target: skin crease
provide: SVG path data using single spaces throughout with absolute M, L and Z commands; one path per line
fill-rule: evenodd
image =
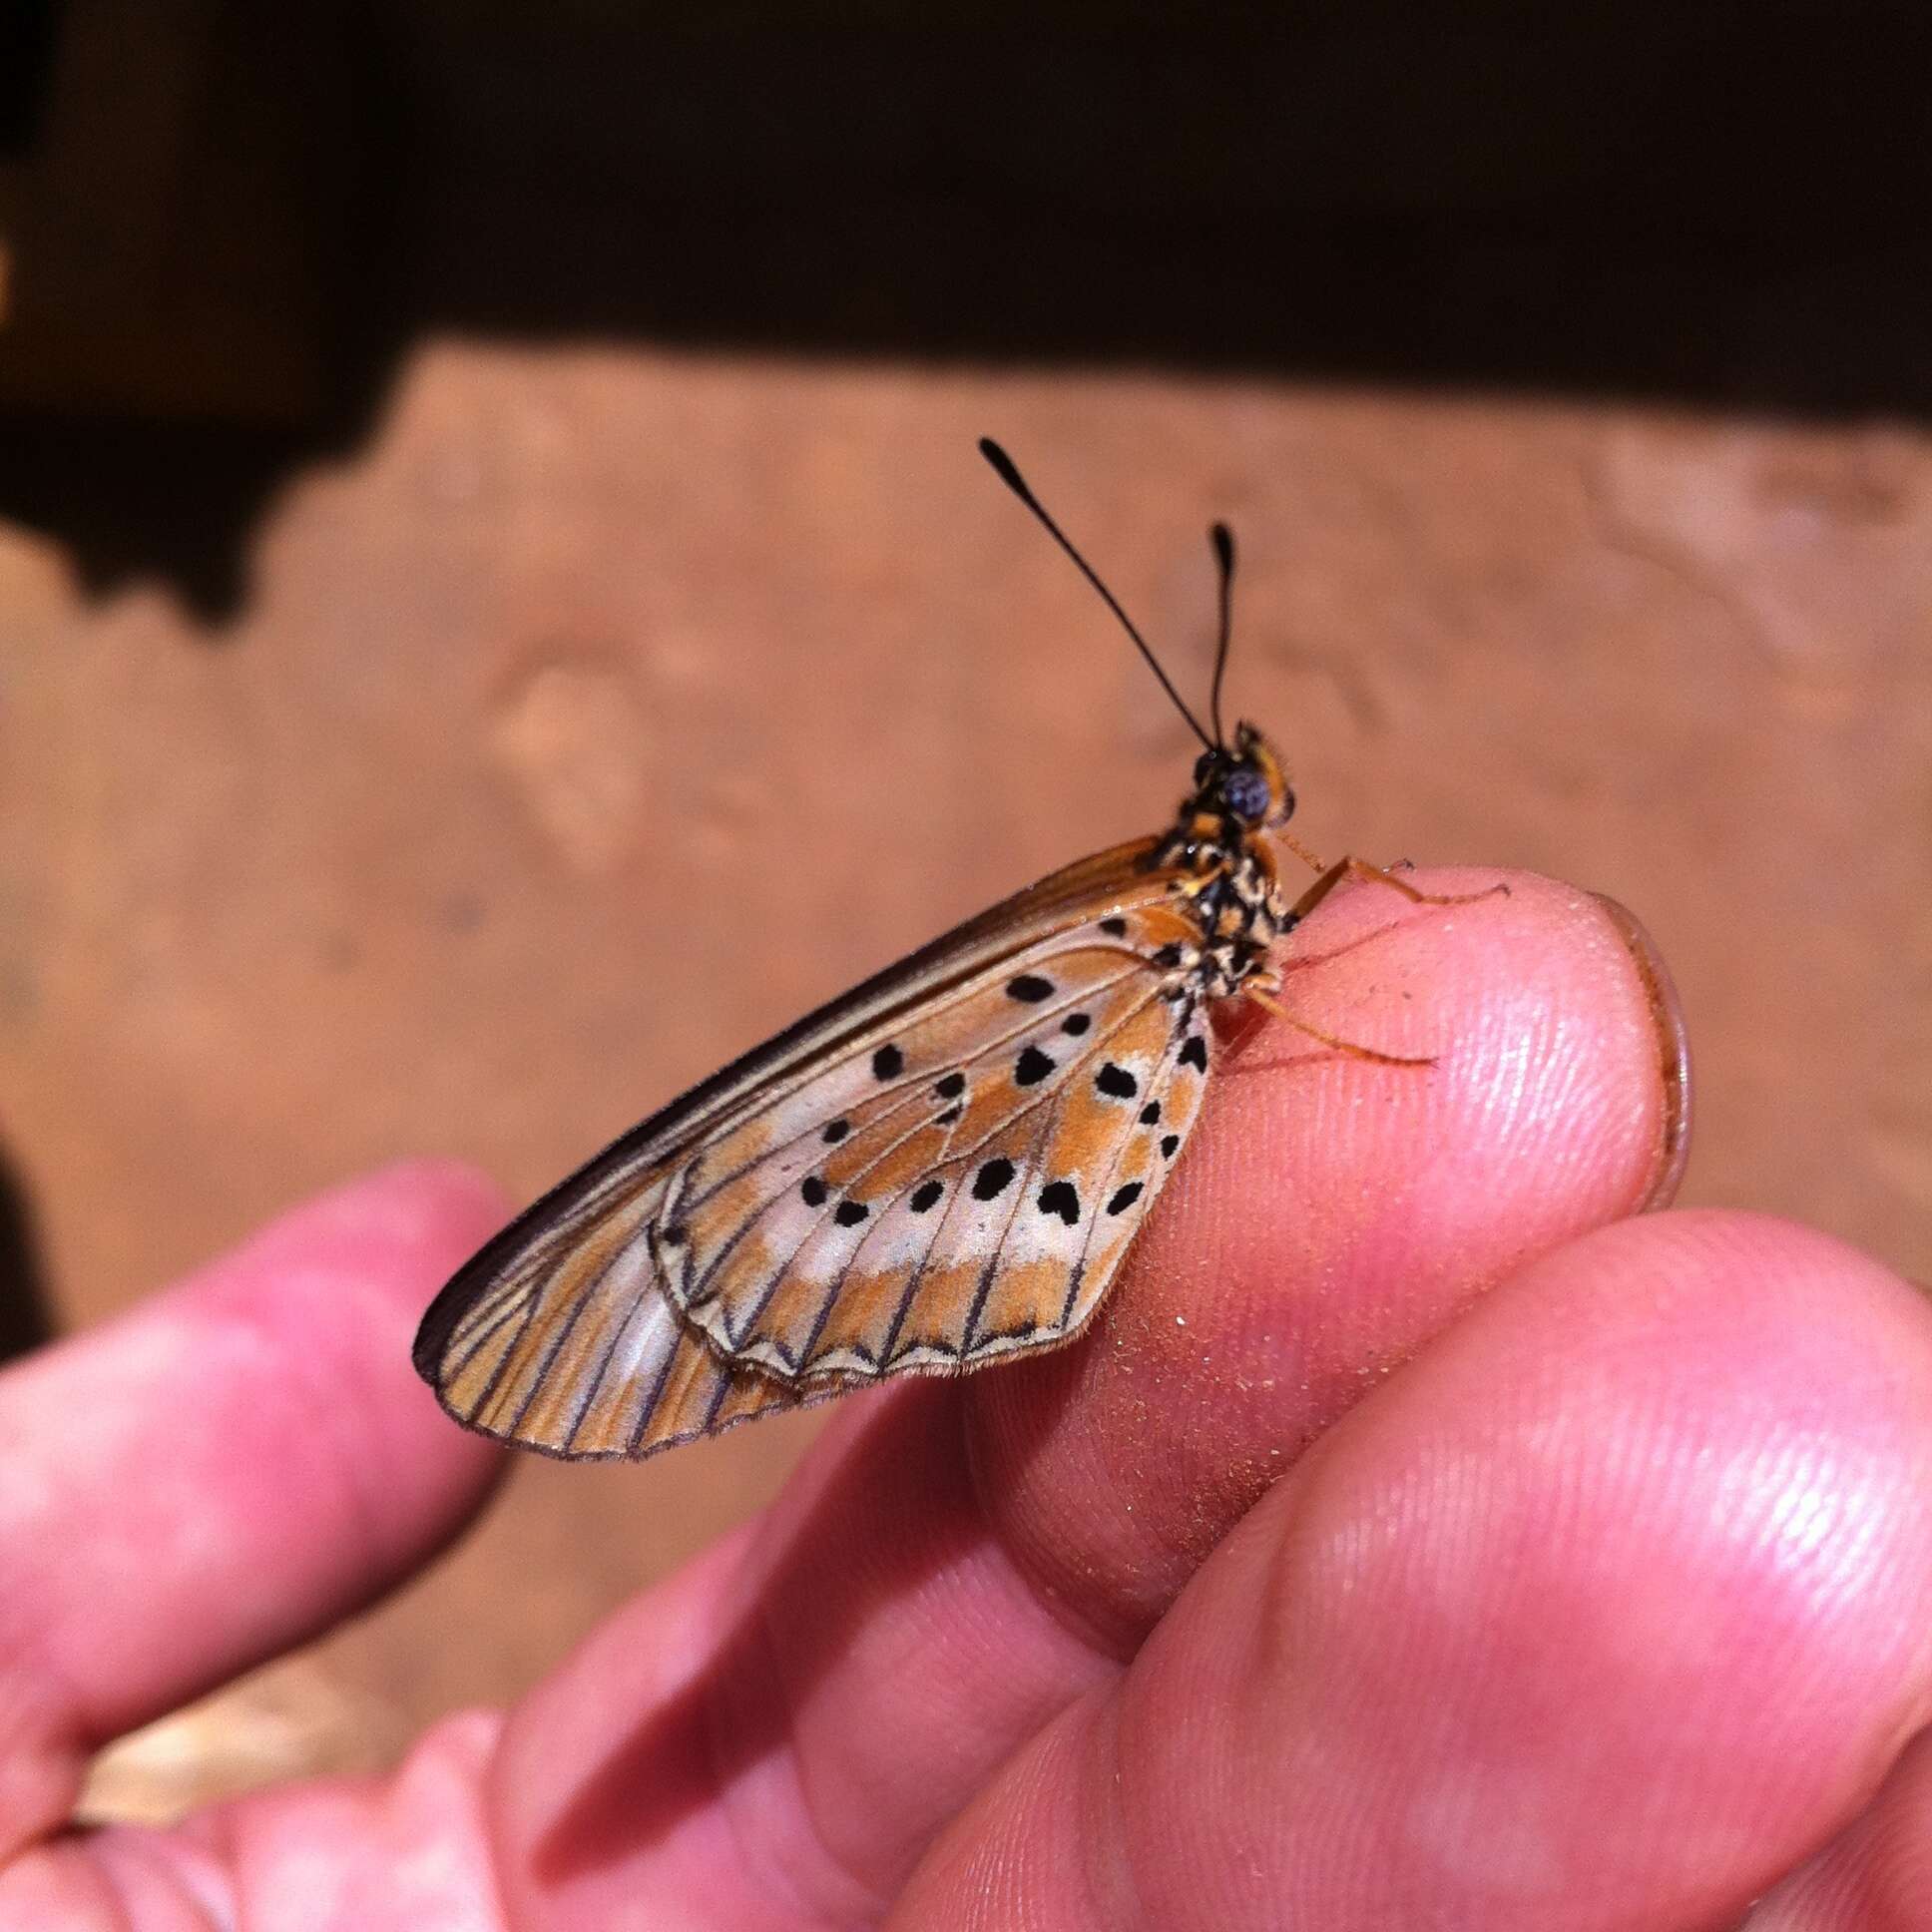
M 330 1625 L 429 1559 L 485 1498 L 498 1456 L 446 1422 L 408 1368 L 408 1333 L 431 1292 L 504 1211 L 465 1172 L 426 1163 L 384 1172 L 301 1208 L 188 1284 L 0 1376 L 0 1928 L 1912 1928 L 1932 1923 L 1932 1310 L 1879 1265 L 1803 1227 L 1730 1213 L 1632 1215 L 1669 1184 L 1668 1048 L 1623 927 L 1589 894 L 1516 874 L 1508 898 L 1430 909 L 1368 884 L 1337 891 L 1285 950 L 1286 1008 L 1349 1039 L 1438 1064 L 1398 1070 L 1335 1057 L 1277 1020 L 1236 1020 L 1195 1142 L 1090 1335 L 1056 1357 L 847 1401 L 770 1511 L 617 1614 L 510 1711 L 447 1718 L 389 1776 L 267 1789 L 166 1830 L 61 1831 L 92 1748 Z M 1425 890 L 1475 890 L 1496 873 L 1418 873 Z

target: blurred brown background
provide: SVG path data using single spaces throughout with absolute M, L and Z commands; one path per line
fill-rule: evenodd
M 1911 9 L 1314 6 L 1264 33 L 1233 12 L 1128 25 L 1099 5 L 634 7 L 349 0 L 17 0 L 0 21 L 0 1337 L 98 1320 L 311 1190 L 402 1153 L 464 1154 L 527 1198 L 637 1116 L 818 999 L 1048 867 L 1163 820 L 1185 775 L 1190 740 L 1092 599 L 978 462 L 973 437 L 999 434 L 1197 690 L 1212 635 L 1206 523 L 1227 517 L 1244 543 L 1233 698 L 1292 749 L 1308 838 L 1323 850 L 1534 865 L 1616 893 L 1646 918 L 1677 970 L 1696 1048 L 1700 1119 L 1687 1197 L 1799 1214 L 1932 1276 L 1932 467 L 1925 145 Z M 487 1524 L 406 1597 L 148 1745 L 193 1781 L 378 1754 L 429 1713 L 522 1686 L 609 1605 L 770 1493 L 811 1422 L 751 1430 L 632 1472 L 525 1463 Z

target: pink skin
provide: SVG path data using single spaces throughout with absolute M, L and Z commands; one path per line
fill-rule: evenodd
M 1284 1003 L 1343 1038 L 1439 1060 L 1426 1072 L 1342 1059 L 1276 1021 L 1235 1023 L 1196 1142 L 1090 1337 L 1061 1355 L 948 1384 L 916 1383 L 848 1402 L 772 1510 L 613 1618 L 508 1715 L 465 1713 L 436 1725 L 392 1776 L 266 1790 L 166 1831 L 60 1832 L 89 1752 L 105 1740 L 329 1625 L 427 1560 L 484 1499 L 496 1457 L 443 1419 L 407 1367 L 408 1331 L 434 1286 L 503 1211 L 482 1186 L 443 1166 L 395 1169 L 298 1210 L 233 1257 L 127 1318 L 0 1375 L 0 1928 L 1641 1928 L 1762 1927 L 1874 1931 L 1932 1925 L 1932 1309 L 1878 1265 L 1804 1228 L 1733 1214 L 1632 1215 L 1672 1187 L 1669 1037 L 1623 927 L 1587 894 L 1519 875 L 1508 898 L 1420 909 L 1373 885 L 1338 891 L 1293 942 Z M 1428 890 L 1471 890 L 1494 873 L 1418 874 Z

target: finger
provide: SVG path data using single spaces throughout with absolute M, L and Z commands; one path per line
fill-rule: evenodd
M 1284 978 L 1283 1003 L 1324 1030 L 1388 1053 L 1435 1057 L 1429 1069 L 1370 1066 L 1325 1051 L 1278 1024 L 1258 1029 L 1221 1068 L 1208 1112 L 1091 1346 L 989 1378 L 969 1417 L 973 1453 L 1006 1541 L 1041 1590 L 1083 1614 L 1121 1651 L 1130 1650 L 1209 1549 L 1303 1447 L 1490 1284 L 1578 1232 L 1638 1210 L 1674 1189 L 1687 1133 L 1683 1042 L 1664 970 L 1630 917 L 1586 892 L 1532 875 L 1508 875 L 1509 894 L 1450 908 L 1417 906 L 1372 883 L 1336 895 L 1303 933 Z M 1415 873 L 1429 893 L 1476 893 L 1499 882 L 1493 871 Z
M 425 1296 L 501 1215 L 493 1191 L 458 1168 L 419 1164 L 388 1170 L 297 1209 L 237 1252 L 122 1319 L 29 1358 L 0 1375 L 0 1546 L 8 1575 L 0 1619 L 0 1846 L 10 1846 L 64 1818 L 89 1750 L 335 1621 L 420 1564 L 478 1504 L 498 1459 L 483 1444 L 448 1429 L 409 1370 L 408 1336 Z
M 499 1721 L 492 1713 L 468 1712 L 443 1719 L 415 1742 L 404 1763 L 388 1776 L 330 1778 L 261 1788 L 168 1829 L 120 1824 L 57 1835 L 0 1867 L 0 1928 L 10 1932 L 421 1932 L 425 1929 L 499 1927 L 489 1844 L 481 1829 L 476 1790 Z
M 1337 894 L 1308 925 L 1289 997 L 1321 1025 L 1396 1051 L 1441 1054 L 1426 1072 L 1307 1054 L 1291 1029 L 1263 1027 L 1218 1076 L 1185 1167 L 1123 1274 L 1105 1330 L 1053 1361 L 870 1399 L 830 1432 L 743 1555 L 619 1618 L 512 1720 L 497 1785 L 516 1905 L 533 1923 L 595 1924 L 641 1895 L 690 1902 L 694 1924 L 754 1924 L 774 1871 L 827 1914 L 876 1908 L 979 1780 L 1081 1690 L 1105 1682 L 1205 1549 L 1348 1399 L 1525 1255 L 1642 1203 L 1672 1160 L 1658 1021 L 1636 956 L 1595 899 L 1545 881 L 1515 878 L 1510 896 L 1452 910 L 1412 907 L 1387 890 Z M 1480 875 L 1423 876 L 1424 887 L 1490 884 Z
M 895 1925 L 1010 1926 L 989 1901 L 1026 1897 L 1029 1923 L 1077 1928 L 1438 1925 L 1477 1928 L 1694 1928 L 1735 1923 L 1749 1902 L 1866 1802 L 1902 1743 L 1932 1712 L 1932 1329 L 1918 1297 L 1876 1264 L 1806 1229 L 1707 1213 L 1622 1223 L 1529 1267 L 1333 1433 L 1215 1554 L 1115 1690 L 1095 1695 L 1028 1750 L 933 1852 Z

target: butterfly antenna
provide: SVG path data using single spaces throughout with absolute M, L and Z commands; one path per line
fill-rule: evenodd
M 1217 739 L 1209 737 L 1178 692 L 1152 650 L 1114 595 L 1033 493 L 1004 449 L 989 437 L 981 437 L 978 446 L 981 453 L 1004 482 L 1040 522 L 1104 600 L 1149 665 L 1173 704 L 1209 751 L 1219 749 Z
M 1210 718 L 1216 747 L 1225 747 L 1220 708 L 1221 687 L 1231 634 L 1231 586 L 1234 569 L 1234 547 L 1232 533 L 1225 523 L 1215 522 L 1209 532 L 1218 575 L 1218 635 L 1210 695 Z

